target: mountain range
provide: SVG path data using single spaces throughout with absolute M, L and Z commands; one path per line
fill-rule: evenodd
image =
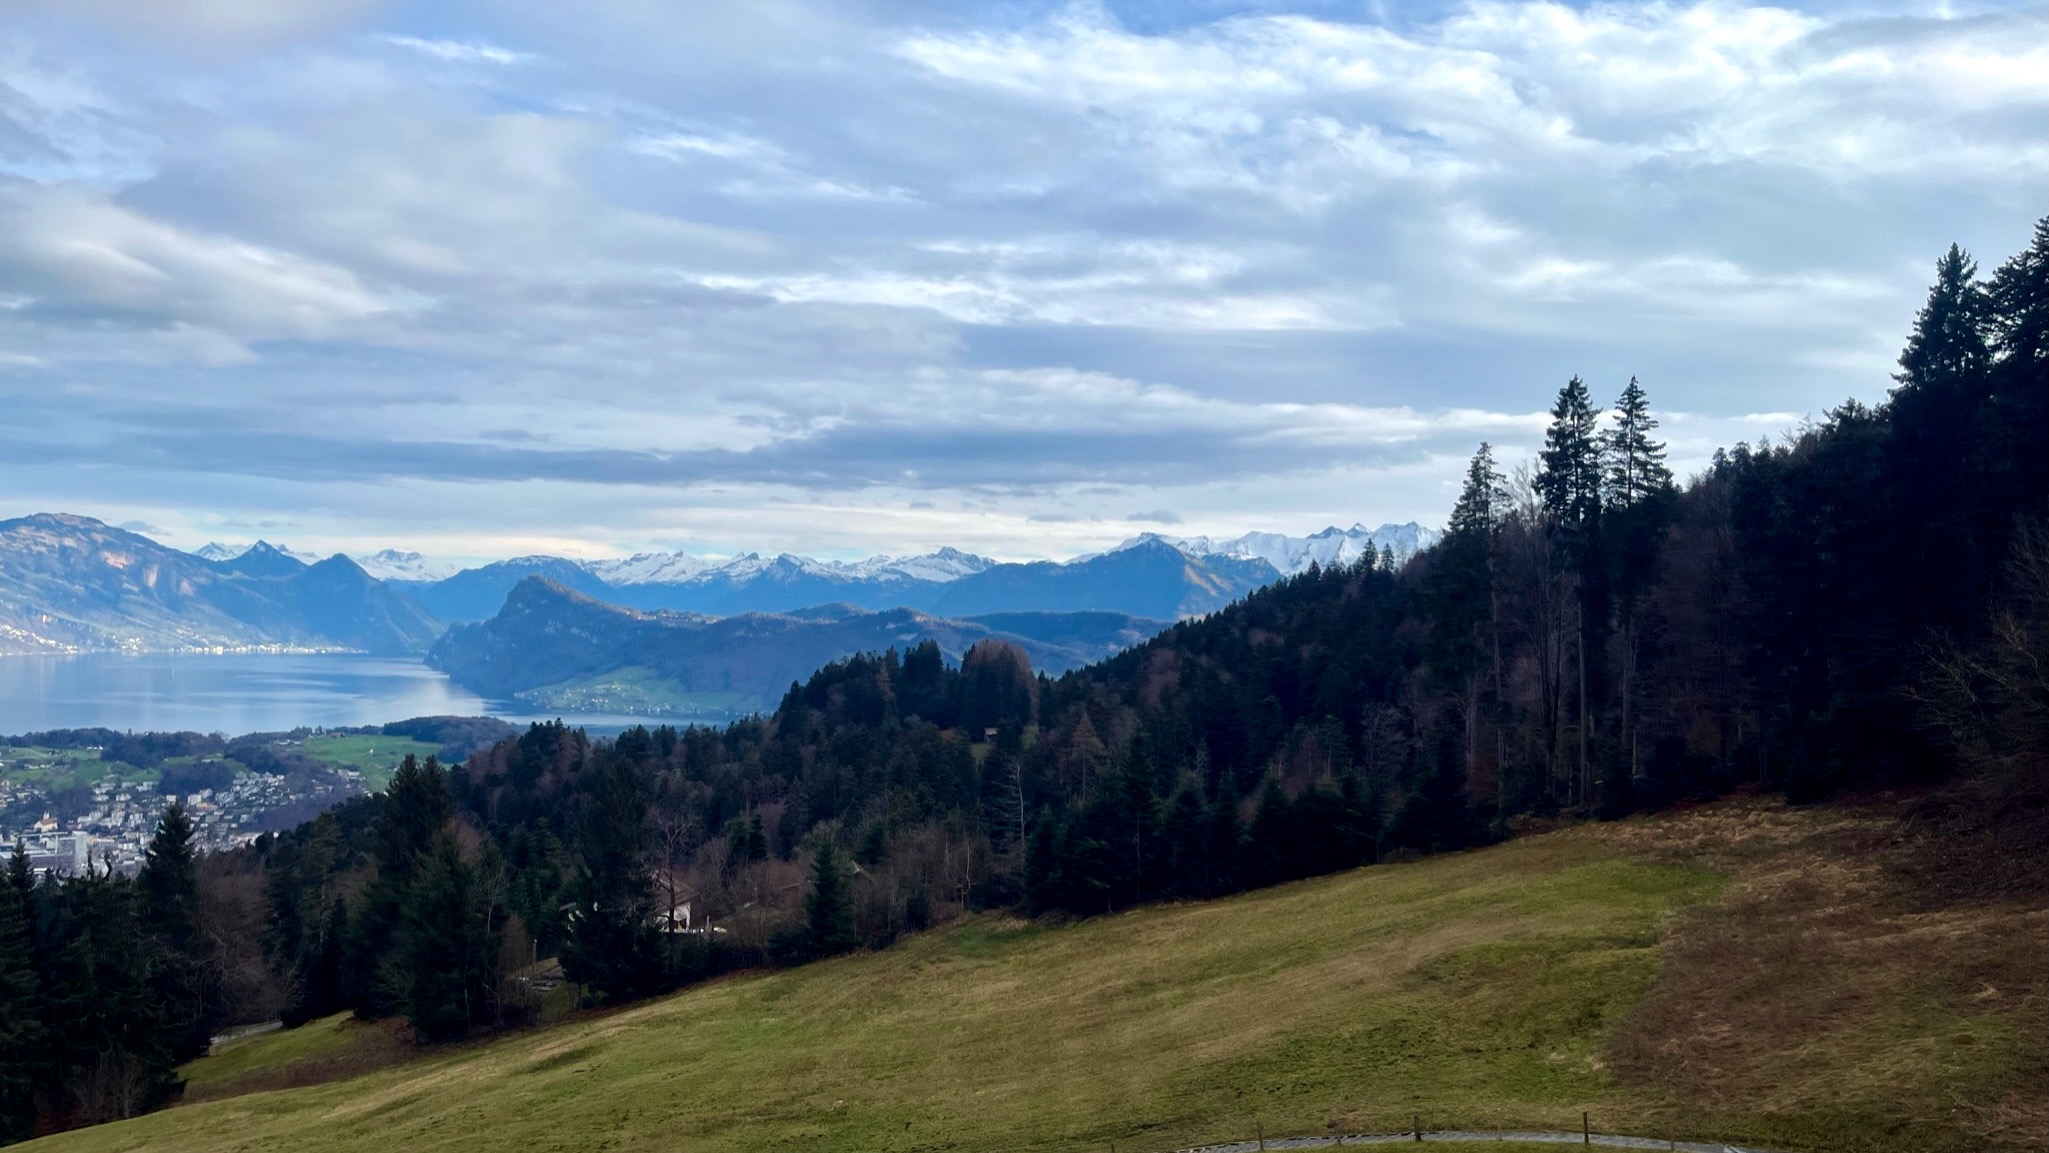
M 859 653 L 907 648 L 930 639 L 954 662 L 981 639 L 1004 639 L 1024 650 L 1036 670 L 1057 674 L 1102 659 L 1158 633 L 1168 622 L 1109 612 L 1015 612 L 950 620 L 903 607 L 877 611 L 839 603 L 785 613 L 748 613 L 720 618 L 668 610 L 648 612 L 605 603 L 543 576 L 528 576 L 515 585 L 491 620 L 452 626 L 426 655 L 427 663 L 473 691 L 495 698 L 518 697 L 539 708 L 657 714 L 743 713 L 772 708 L 785 689 L 830 662 Z
M 914 556 L 878 556 L 855 562 L 822 560 L 786 553 L 766 558 L 754 552 L 717 562 L 683 553 L 646 553 L 619 559 L 583 561 L 553 556 L 527 556 L 474 567 L 434 581 L 393 571 L 391 579 L 444 621 L 479 621 L 494 615 L 512 588 L 527 576 L 540 575 L 598 600 L 645 610 L 672 610 L 720 615 L 785 611 L 838 602 L 874 610 L 907 607 L 949 616 L 1002 611 L 1114 611 L 1171 620 L 1213 611 L 1252 589 L 1318 564 L 1351 563 L 1367 552 L 1387 549 L 1404 560 L 1432 544 L 1439 534 L 1412 522 L 1373 529 L 1332 527 L 1304 537 L 1256 532 L 1221 540 L 1141 535 L 1108 551 L 1061 562 L 1004 563 L 951 548 Z M 411 571 L 431 570 L 415 553 Z
M 371 576 L 380 580 L 437 581 L 452 575 L 458 571 L 455 567 L 430 560 L 418 552 L 386 548 L 373 553 L 351 556 L 351 560 Z M 322 558 L 317 555 L 259 541 L 252 545 L 234 546 L 211 542 L 192 551 L 192 555 L 216 562 L 230 561 L 259 546 L 267 547 L 307 564 L 318 563 Z
M 209 559 L 163 546 L 140 535 L 85 517 L 55 513 L 0 521 L 0 653 L 55 653 L 79 651 L 186 651 L 208 649 L 335 649 L 387 654 L 420 652 L 442 628 L 414 599 L 365 572 L 356 562 L 340 554 L 310 564 L 262 541 L 225 559 Z
M 1276 579 L 1316 564 L 1344 563 L 1382 547 L 1406 557 L 1437 536 L 1415 524 L 1327 529 L 1302 538 L 1261 532 L 1223 540 L 1142 535 L 1106 552 L 1060 562 L 1005 563 L 947 547 L 928 554 L 843 561 L 753 554 L 716 562 L 682 553 L 653 553 L 596 562 L 534 555 L 453 572 L 418 553 L 388 549 L 363 555 L 320 558 L 264 540 L 240 547 L 211 543 L 189 554 L 83 516 L 41 514 L 0 523 L 0 653 L 288 648 L 413 653 L 424 651 L 448 622 L 478 622 L 496 617 L 520 582 L 535 575 L 599 602 L 644 612 L 671 611 L 707 617 L 792 613 L 827 605 L 876 613 L 905 608 L 930 619 L 980 618 L 1002 613 L 1112 613 L 1152 622 L 1205 615 Z
M 436 582 L 394 581 L 439 618 L 454 622 L 481 621 L 495 614 L 515 585 L 529 576 L 541 576 L 597 600 L 642 610 L 668 610 L 722 616 L 754 612 L 787 612 L 828 603 L 872 609 L 910 608 L 947 617 L 1013 611 L 1105 611 L 1168 620 L 1208 613 L 1282 575 L 1265 559 L 1216 553 L 1194 557 L 1160 538 L 1141 538 L 1113 551 L 1066 562 L 1001 563 L 949 549 L 919 557 L 874 559 L 856 563 L 822 561 L 786 554 L 767 559 L 753 554 L 692 570 L 681 555 L 630 558 L 621 562 L 579 562 L 560 557 L 531 556 L 480 566 Z

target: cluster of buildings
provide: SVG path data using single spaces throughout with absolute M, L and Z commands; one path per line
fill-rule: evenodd
M 34 867 L 64 875 L 80 875 L 89 865 L 130 873 L 138 870 L 163 810 L 173 801 L 182 801 L 195 827 L 194 844 L 202 851 L 227 849 L 245 845 L 276 825 L 264 819 L 273 812 L 316 800 L 324 807 L 367 790 L 362 773 L 344 769 L 308 789 L 294 789 L 285 775 L 250 771 L 238 772 L 226 789 L 204 789 L 185 795 L 162 795 L 153 784 L 107 780 L 93 786 L 90 809 L 63 820 L 45 808 L 39 820 L 10 827 L 0 823 L 0 850 L 23 843 Z M 46 796 L 39 790 L 0 779 L 0 813 L 34 811 L 33 802 Z

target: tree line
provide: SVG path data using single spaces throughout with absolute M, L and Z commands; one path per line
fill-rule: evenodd
M 1012 646 L 984 641 L 953 667 L 933 644 L 839 660 L 789 690 L 773 713 L 723 727 L 641 728 L 604 741 L 558 723 L 535 726 L 451 766 L 407 760 L 385 793 L 346 804 L 202 872 L 243 896 L 242 908 L 211 962 L 266 974 L 232 1018 L 277 1009 L 290 1024 L 333 1012 L 402 1017 L 428 1042 L 535 1020 L 551 958 L 590 1004 L 641 998 L 737 967 L 796 963 L 889 941 L 976 908 L 1011 907 L 1036 916 L 1090 916 L 1149 901 L 1205 898 L 1384 860 L 1480 845 L 1540 822 L 1616 816 L 1749 787 L 1814 801 L 1846 790 L 1963 776 L 1983 789 L 1987 811 L 2042 805 L 2049 790 L 2049 536 L 2049 219 L 2025 250 L 1984 279 L 1961 250 L 1946 253 L 1883 402 L 1847 402 L 1779 440 L 1732 446 L 1682 485 L 1670 472 L 1648 391 L 1632 378 L 1605 410 L 1578 377 L 1558 390 L 1541 454 L 1506 475 L 1481 444 L 1440 543 L 1403 565 L 1387 554 L 1307 571 L 1096 665 L 1052 680 Z M 40 887 L 28 916 L 56 925 L 55 909 L 119 890 L 140 918 L 145 886 L 102 877 Z M 79 970 L 35 968 L 43 989 L 64 988 Z M 36 931 L 36 957 L 66 938 Z
M 191 821 L 175 802 L 162 815 L 138 875 L 129 879 L 100 864 L 73 879 L 36 875 L 23 848 L 17 844 L 0 879 L 0 1144 L 76 1125 L 129 1117 L 163 1105 L 181 1088 L 176 1066 L 204 1054 L 226 1008 L 220 976 L 226 971 L 202 934 L 201 899 Z

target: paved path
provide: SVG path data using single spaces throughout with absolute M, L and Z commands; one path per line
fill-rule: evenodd
M 210 1037 L 210 1044 L 219 1045 L 229 1041 L 279 1030 L 282 1026 L 282 1022 L 276 1020 L 259 1024 L 240 1026 L 226 1029 Z
M 1420 1136 L 1421 1142 L 1484 1142 L 1493 1141 L 1567 1145 L 1589 1145 L 1616 1148 L 1675 1151 L 1679 1153 L 1776 1153 L 1761 1147 L 1732 1145 L 1720 1142 L 1682 1141 L 1626 1135 L 1553 1131 L 1424 1131 Z M 1178 1151 L 1174 1153 L 1257 1153 L 1261 1150 L 1280 1150 L 1410 1144 L 1419 1141 L 1414 1132 L 1283 1138 L 1208 1145 Z

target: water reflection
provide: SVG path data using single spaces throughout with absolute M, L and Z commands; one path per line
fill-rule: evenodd
M 520 702 L 489 701 L 450 682 L 446 676 L 413 660 L 345 654 L 91 654 L 71 656 L 0 656 L 0 734 L 98 726 L 122 731 L 183 730 L 237 734 L 310 726 L 333 727 L 371 725 L 423 715 L 495 715 L 517 723 L 545 719 Z M 561 714 L 567 723 L 605 732 L 644 723 L 687 723 L 688 718 L 645 718 L 606 713 Z

